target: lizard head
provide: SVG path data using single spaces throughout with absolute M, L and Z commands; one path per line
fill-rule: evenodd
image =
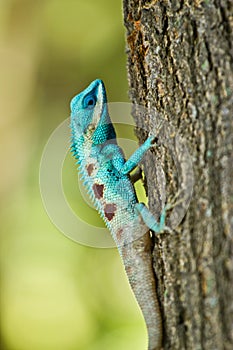
M 113 127 L 110 121 L 107 105 L 107 100 L 105 87 L 103 82 L 99 78 L 90 84 L 86 89 L 72 99 L 70 104 L 71 110 L 71 127 L 73 132 L 78 136 L 83 136 L 92 140 L 93 143 L 98 144 L 102 143 L 111 138 L 114 138 Z

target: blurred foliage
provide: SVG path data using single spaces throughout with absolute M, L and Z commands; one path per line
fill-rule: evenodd
M 26 0 L 0 0 L 0 86 L 1 180 L 0 184 L 1 198 L 1 309 L 1 349 L 14 350 L 65 350 L 141 349 L 145 347 L 146 335 L 143 320 L 129 287 L 117 251 L 113 249 L 96 249 L 83 246 L 73 242 L 60 233 L 49 220 L 41 201 L 38 181 L 40 160 L 44 145 L 54 128 L 69 115 L 69 102 L 71 97 L 88 85 L 95 77 L 105 80 L 110 101 L 127 101 L 127 88 L 124 32 L 120 0 L 86 0 L 48 0 L 44 1 Z M 77 175 L 73 163 L 69 154 L 64 164 L 64 179 L 67 196 L 72 204 L 77 201 L 75 188 Z

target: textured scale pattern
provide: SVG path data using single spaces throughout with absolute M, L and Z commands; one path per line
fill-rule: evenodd
M 154 274 L 152 267 L 151 245 L 149 228 L 158 233 L 164 228 L 165 210 L 161 215 L 160 223 L 157 223 L 153 216 L 144 205 L 138 203 L 135 192 L 129 173 L 136 167 L 146 151 L 153 145 L 153 137 L 149 137 L 126 162 L 121 148 L 117 145 L 115 132 L 108 113 L 106 93 L 102 80 L 95 80 L 82 92 L 74 97 L 71 102 L 71 130 L 72 134 L 71 147 L 74 156 L 77 160 L 78 168 L 91 199 L 112 235 L 121 257 L 131 286 L 142 312 L 147 326 L 149 341 L 148 350 L 154 350 L 161 349 L 162 337 L 162 325 L 156 290 Z

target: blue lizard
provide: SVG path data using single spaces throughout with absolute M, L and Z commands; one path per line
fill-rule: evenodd
M 149 342 L 148 350 L 156 350 L 161 349 L 162 339 L 162 323 L 158 301 L 156 293 L 156 288 L 152 263 L 151 240 L 149 230 L 159 233 L 165 229 L 165 221 L 166 205 L 161 214 L 159 223 L 143 203 L 138 203 L 134 187 L 129 174 L 138 164 L 147 150 L 153 146 L 155 137 L 149 137 L 126 162 L 122 150 L 117 144 L 115 131 L 109 116 L 105 88 L 102 80 L 95 80 L 83 91 L 71 100 L 71 123 L 72 141 L 71 150 L 79 165 L 79 170 L 82 176 L 88 192 L 94 204 L 112 235 L 121 257 L 131 286 L 142 312 L 147 326 Z

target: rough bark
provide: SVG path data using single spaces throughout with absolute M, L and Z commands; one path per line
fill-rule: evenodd
M 174 126 L 185 141 L 191 156 L 195 183 L 191 204 L 183 220 L 176 229 L 174 234 L 166 233 L 155 238 L 153 255 L 164 328 L 164 349 L 233 349 L 233 163 L 233 2 L 229 0 L 161 1 L 123 0 L 124 17 L 127 34 L 128 69 L 131 101 L 150 108 L 155 107 L 162 118 Z M 172 198 L 176 192 L 179 175 L 185 177 L 185 173 L 188 169 L 184 166 L 179 174 L 173 163 L 171 155 L 163 145 L 162 135 L 158 147 L 146 157 L 143 166 L 147 181 L 147 186 L 150 208 L 158 216 L 166 197 Z M 146 127 L 153 131 L 156 117 L 151 116 L 149 120 L 140 114 L 134 113 L 137 128 L 136 132 L 141 142 L 147 137 L 142 129 Z M 164 187 L 163 173 L 166 173 L 166 191 Z

